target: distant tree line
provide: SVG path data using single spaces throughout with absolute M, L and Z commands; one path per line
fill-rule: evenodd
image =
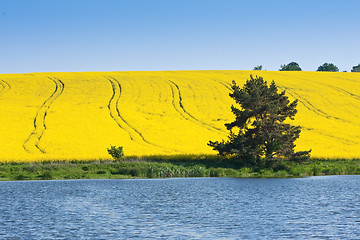
M 335 65 L 333 63 L 329 63 L 325 62 L 325 63 L 319 66 L 316 71 L 336 72 L 339 72 L 339 68 Z M 281 65 L 279 71 L 302 71 L 302 70 L 298 63 L 294 62 L 291 62 L 288 64 Z M 358 66 L 353 66 L 351 72 L 360 72 L 360 64 L 356 65 Z M 263 70 L 263 66 L 261 65 L 255 66 L 253 70 Z

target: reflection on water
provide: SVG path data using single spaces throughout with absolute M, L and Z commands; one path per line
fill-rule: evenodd
M 55 181 L 0 182 L 0 239 L 126 239 L 130 238 L 197 239 L 260 239 L 264 238 L 275 239 L 287 238 L 300 239 L 316 238 L 325 239 L 355 239 L 360 237 L 360 176 L 335 176 L 331 177 L 317 177 L 298 179 L 243 179 L 221 178 L 193 178 L 134 180 L 91 180 Z

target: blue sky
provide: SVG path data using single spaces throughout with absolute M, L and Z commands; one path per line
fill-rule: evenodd
M 333 63 L 343 70 L 351 71 L 351 67 L 360 63 L 360 0 L 317 0 L 307 1 L 259 0 L 255 1 L 245 0 L 45 0 L 0 0 L 0 73 L 104 71 L 163 70 L 252 70 L 254 66 L 261 65 L 268 70 L 278 70 L 281 65 L 294 61 L 299 63 L 303 70 L 312 71 L 325 62 Z

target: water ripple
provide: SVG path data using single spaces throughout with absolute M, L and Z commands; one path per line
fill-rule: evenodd
M 141 239 L 152 238 L 169 239 L 308 239 L 358 239 L 360 232 L 360 189 L 359 184 L 360 176 L 338 176 L 334 177 L 319 177 L 300 179 L 242 179 L 220 178 L 169 179 L 149 180 L 92 180 L 58 181 L 0 182 L 0 239 Z

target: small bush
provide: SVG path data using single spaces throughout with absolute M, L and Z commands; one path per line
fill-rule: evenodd
M 124 157 L 123 147 L 122 146 L 118 147 L 114 146 L 110 146 L 112 147 L 107 149 L 107 150 L 110 155 L 115 159 L 113 160 L 119 161 L 123 159 Z

